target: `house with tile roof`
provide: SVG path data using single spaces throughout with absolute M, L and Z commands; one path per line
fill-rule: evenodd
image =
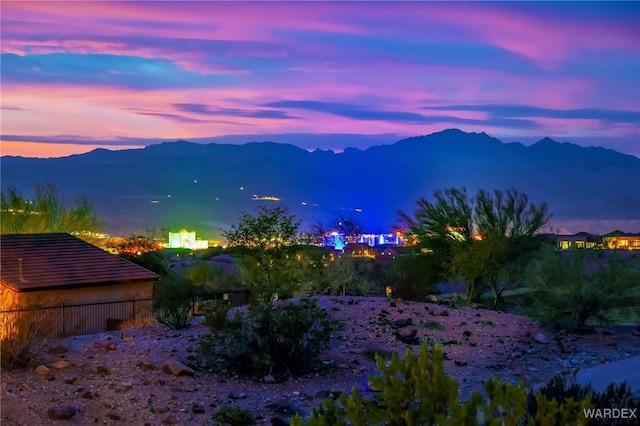
M 56 309 L 56 315 L 64 315 L 63 319 L 56 317 L 51 325 L 56 327 L 51 334 L 77 334 L 80 329 L 86 334 L 106 331 L 110 322 L 133 320 L 142 312 L 135 312 L 136 304 L 118 303 L 124 300 L 152 299 L 154 283 L 160 276 L 148 270 L 67 233 L 48 233 L 44 234 L 0 234 L 0 309 L 6 317 L 6 312 L 46 306 L 68 306 L 68 310 Z M 98 305 L 112 305 L 107 309 L 98 309 Z

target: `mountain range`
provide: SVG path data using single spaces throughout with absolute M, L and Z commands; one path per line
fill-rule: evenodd
M 552 224 L 578 224 L 571 231 L 609 232 L 598 228 L 597 224 L 628 224 L 626 231 L 639 231 L 640 224 L 640 159 L 605 148 L 583 147 L 546 138 L 528 146 L 515 142 L 505 143 L 484 133 L 469 133 L 450 129 L 433 134 L 405 139 L 390 145 L 378 145 L 363 150 L 348 147 L 341 153 L 319 150 L 311 152 L 289 144 L 254 142 L 242 145 L 220 144 L 197 144 L 184 141 L 168 142 L 136 149 L 114 151 L 99 149 L 84 154 L 45 159 L 5 156 L 1 158 L 2 190 L 12 185 L 28 196 L 36 183 L 53 182 L 67 200 L 80 193 L 91 200 L 98 214 L 108 222 L 108 232 L 118 235 L 147 232 L 155 228 L 157 237 L 163 229 L 189 228 L 208 238 L 215 238 L 244 212 L 252 212 L 258 203 L 286 205 L 303 223 L 303 228 L 315 219 L 327 220 L 343 214 L 358 218 L 370 232 L 388 232 L 397 221 L 397 209 L 412 211 L 416 200 L 422 196 L 429 198 L 435 189 L 464 186 L 469 190 L 515 188 L 527 194 L 534 202 L 547 201 L 553 214 Z

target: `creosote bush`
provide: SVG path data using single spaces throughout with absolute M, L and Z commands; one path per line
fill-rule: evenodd
M 165 325 L 172 329 L 182 329 L 187 327 L 187 323 L 190 317 L 193 307 L 191 296 L 196 295 L 196 290 L 193 284 L 186 278 L 176 274 L 171 274 L 160 279 L 154 288 L 153 313 L 154 318 L 160 323 Z
M 214 425 L 246 426 L 255 424 L 255 418 L 251 412 L 245 409 L 238 407 L 224 406 L 213 414 L 211 420 Z
M 343 392 L 336 402 L 329 398 L 314 411 L 306 424 L 312 426 L 345 425 L 436 425 L 440 426 L 479 425 L 521 425 L 527 414 L 527 394 L 523 383 L 516 386 L 492 378 L 485 382 L 484 389 L 488 397 L 483 397 L 477 389 L 467 402 L 460 403 L 457 381 L 445 375 L 443 368 L 443 353 L 439 346 L 434 345 L 430 354 L 428 345 L 424 343 L 418 357 L 408 348 L 404 360 L 394 354 L 388 367 L 380 356 L 376 356 L 379 374 L 370 377 L 370 385 L 374 392 L 373 398 L 362 397 L 355 386 L 349 397 Z M 562 405 L 540 392 L 536 394 L 537 410 L 529 415 L 527 425 L 564 426 L 588 424 L 582 411 L 591 406 L 588 399 L 576 400 L 568 397 Z M 301 426 L 306 423 L 296 414 L 290 424 L 294 426 Z
M 220 328 L 214 326 L 211 319 L 205 320 L 210 326 L 212 334 L 201 342 L 201 347 L 204 355 L 214 360 L 213 364 L 218 364 L 221 357 L 225 362 L 226 366 L 240 373 L 250 374 L 297 375 L 303 373 L 311 367 L 318 354 L 329 345 L 331 332 L 339 328 L 339 323 L 330 317 L 326 311 L 318 307 L 315 300 L 301 299 L 302 300 L 277 303 L 268 303 L 250 306 L 246 312 L 239 311 Z
M 529 414 L 539 411 L 538 399 L 538 393 L 550 400 L 555 400 L 559 403 L 562 404 L 569 400 L 575 401 L 589 399 L 594 409 L 635 409 L 640 412 L 640 400 L 634 400 L 633 394 L 630 388 L 625 383 L 619 384 L 612 383 L 608 385 L 605 391 L 601 392 L 595 391 L 590 384 L 585 385 L 581 385 L 572 380 L 568 381 L 561 375 L 557 375 L 550 380 L 542 387 L 538 389 L 537 394 L 530 391 L 527 397 L 527 406 Z M 589 423 L 590 426 L 606 426 L 611 424 L 612 419 L 608 418 L 593 418 Z M 629 426 L 638 424 L 637 418 L 621 419 L 616 419 L 615 426 Z

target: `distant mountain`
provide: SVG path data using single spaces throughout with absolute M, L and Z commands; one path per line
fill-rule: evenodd
M 390 145 L 381 145 L 362 150 L 349 148 L 340 153 L 318 150 L 310 152 L 292 145 L 267 142 L 239 145 L 217 144 L 195 144 L 184 141 L 168 142 L 139 149 L 115 151 L 100 149 L 84 154 L 52 159 L 38 159 L 6 156 L 1 159 L 2 189 L 13 185 L 28 195 L 36 183 L 53 182 L 67 198 L 82 194 L 90 197 L 99 214 L 108 221 L 110 232 L 117 234 L 146 231 L 155 227 L 158 235 L 162 228 L 191 228 L 206 236 L 214 236 L 244 212 L 253 210 L 257 203 L 283 203 L 306 222 L 317 218 L 328 219 L 338 213 L 356 214 L 371 232 L 386 232 L 397 220 L 396 209 L 411 211 L 417 198 L 431 195 L 435 189 L 464 185 L 470 190 L 516 188 L 526 193 L 535 201 L 548 201 L 555 220 L 630 220 L 640 218 L 640 159 L 603 148 L 587 148 L 546 138 L 528 147 L 518 143 L 505 143 L 484 133 L 468 133 L 451 129 L 436 133 L 402 140 Z M 259 200 L 266 196 L 278 197 L 279 201 Z

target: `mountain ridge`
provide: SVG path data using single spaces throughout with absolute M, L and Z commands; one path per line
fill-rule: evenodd
M 434 190 L 455 186 L 466 186 L 471 193 L 481 188 L 494 189 L 518 188 L 536 202 L 548 201 L 555 218 L 577 220 L 627 220 L 639 218 L 633 207 L 640 205 L 640 158 L 602 147 L 585 147 L 544 138 L 529 147 L 517 142 L 504 142 L 485 133 L 466 133 L 457 129 L 447 129 L 440 132 L 402 139 L 393 144 L 372 146 L 362 150 L 355 148 L 336 153 L 330 150 L 308 150 L 292 145 L 270 141 L 241 144 L 194 143 L 183 140 L 152 145 L 143 148 L 110 151 L 100 148 L 83 154 L 47 159 L 2 156 L 2 188 L 14 186 L 26 194 L 31 193 L 34 183 L 53 182 L 66 198 L 83 193 L 93 202 L 97 212 L 109 222 L 111 232 L 139 232 L 149 227 L 191 227 L 205 234 L 211 231 L 206 223 L 234 223 L 242 212 L 252 211 L 261 196 L 276 196 L 306 223 L 318 218 L 327 219 L 337 214 L 357 214 L 371 232 L 384 232 L 397 222 L 396 210 L 412 211 L 415 201 L 421 196 L 430 197 Z

